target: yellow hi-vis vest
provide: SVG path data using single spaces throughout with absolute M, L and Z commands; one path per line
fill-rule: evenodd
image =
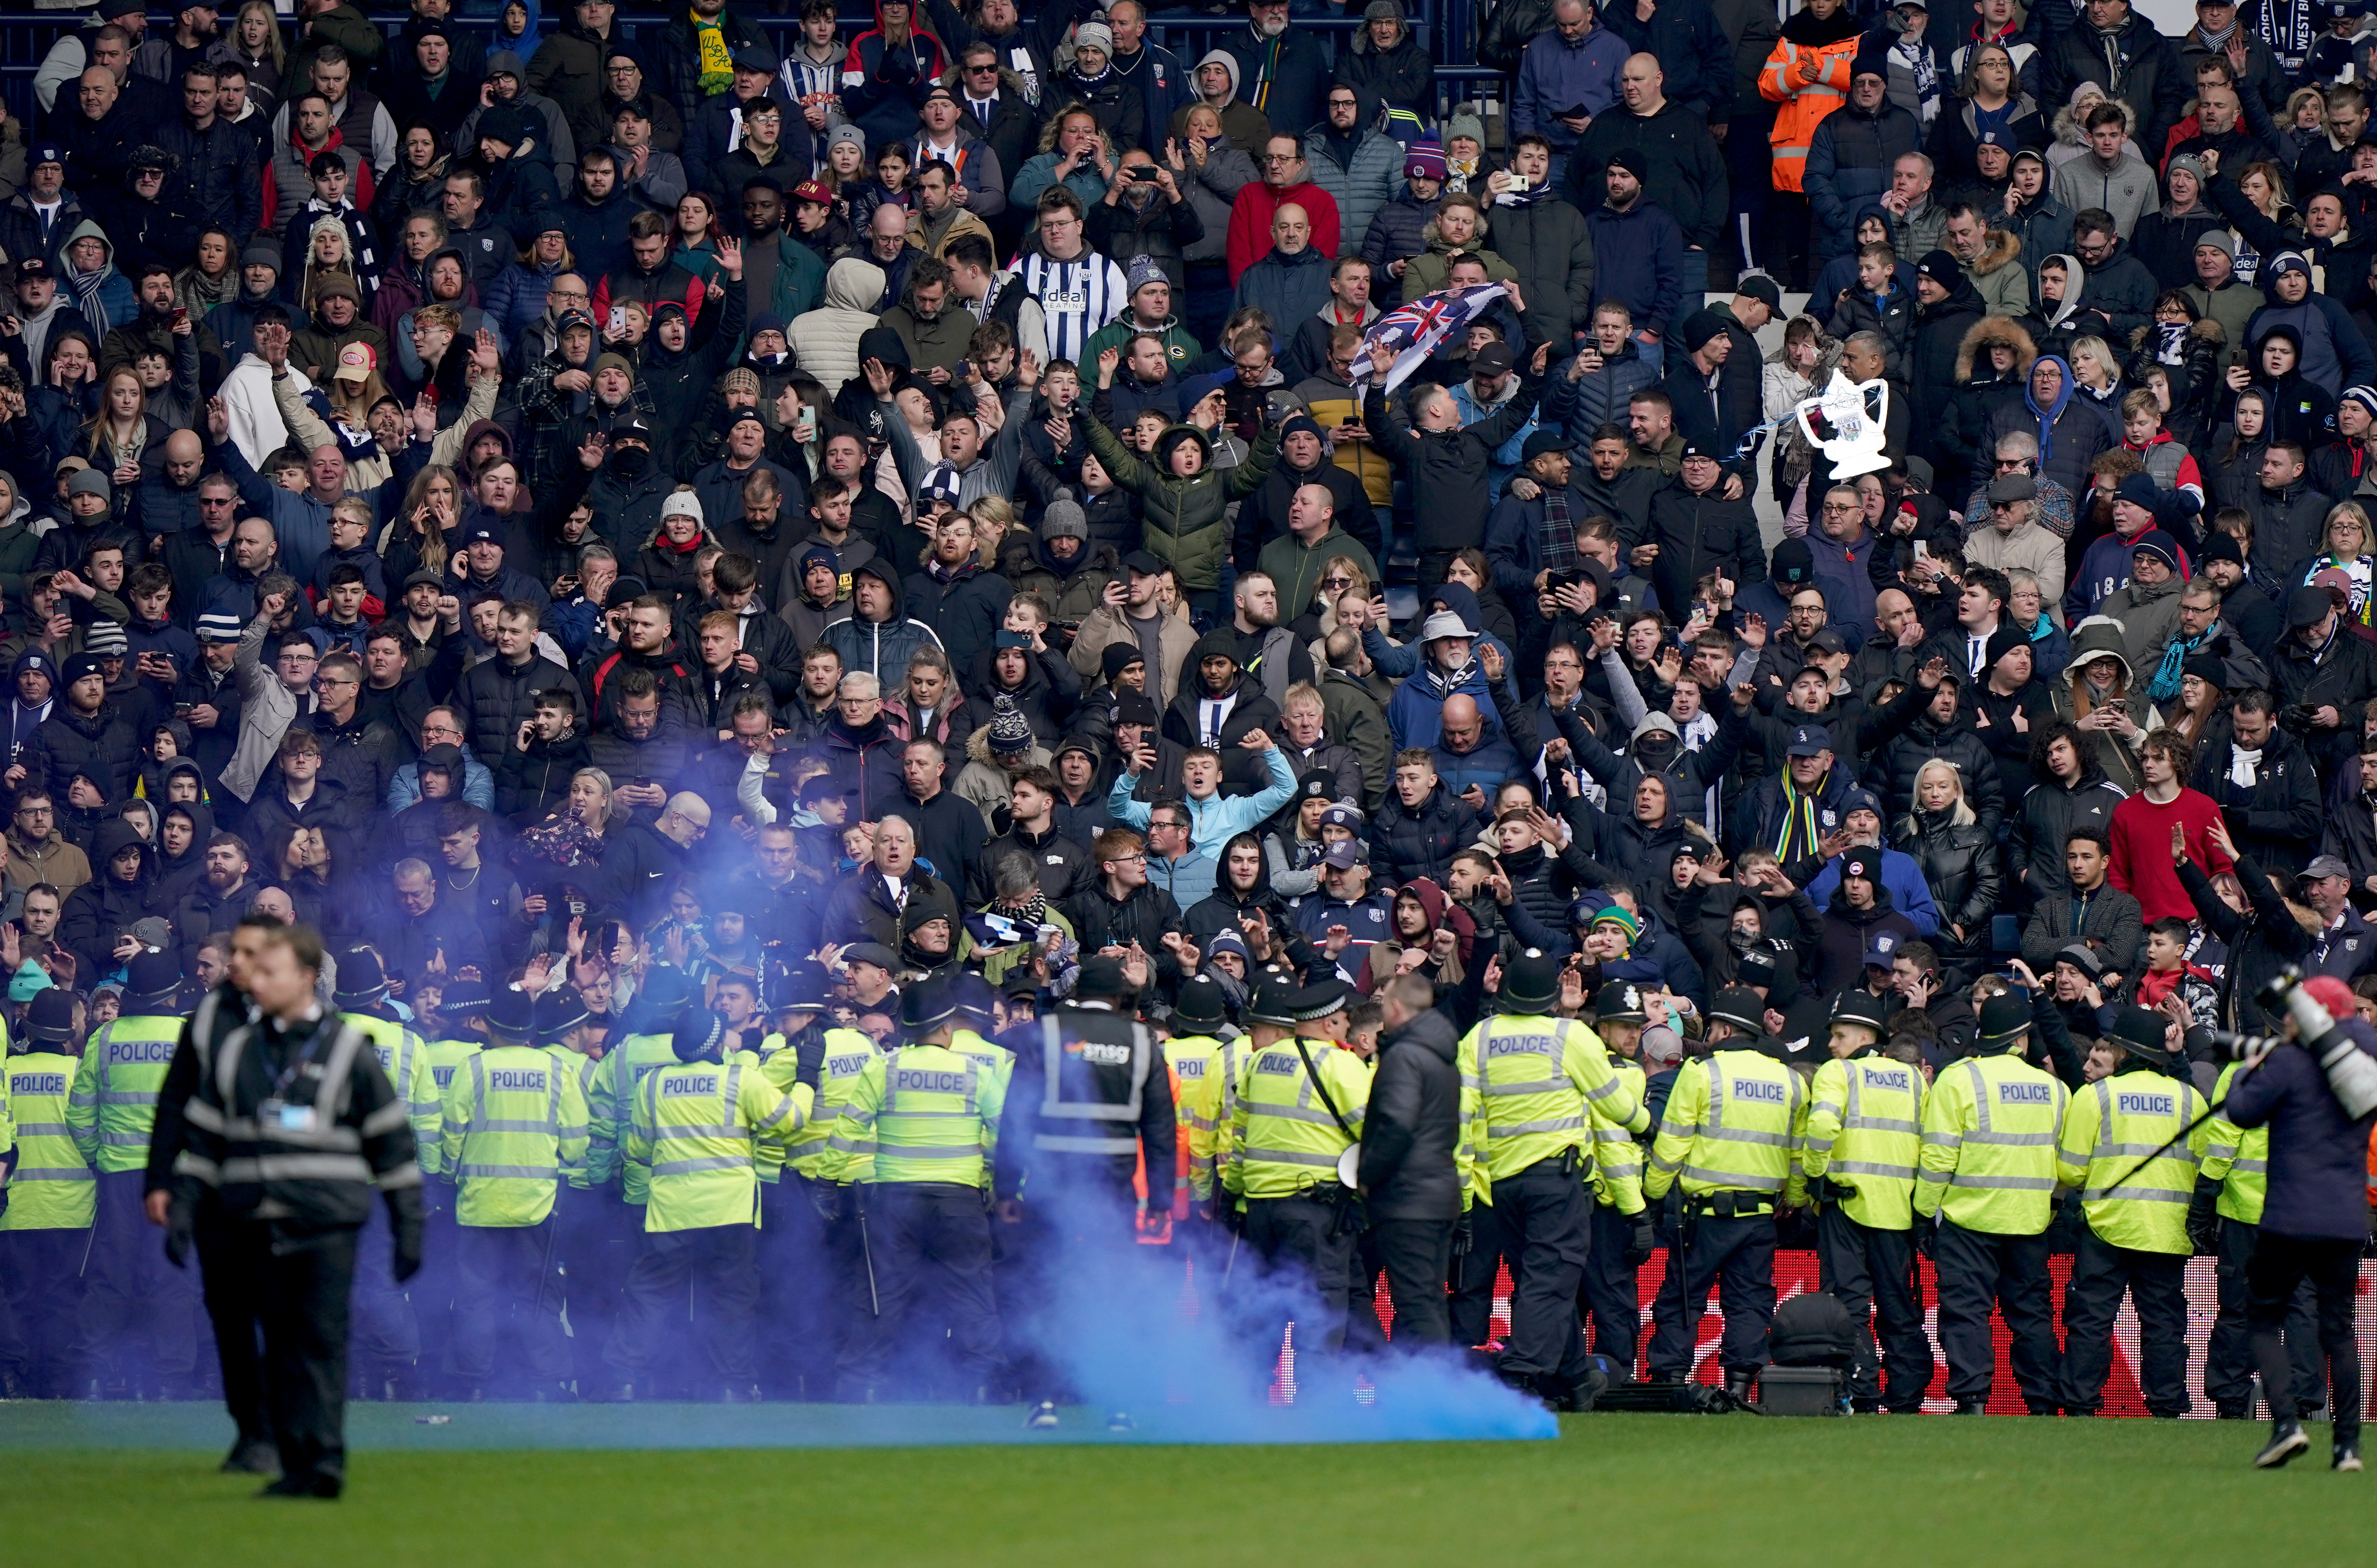
M 2056 1147 L 2070 1094 L 2060 1081 L 2009 1053 L 1965 1059 L 1940 1071 L 1924 1100 L 1915 1211 L 1922 1219 L 1941 1215 L 1961 1228 L 2010 1237 L 2040 1234 L 2051 1220 L 2057 1177 Z
M 1792 1173 L 1806 1088 L 1800 1077 L 1783 1063 L 1756 1052 L 1736 1049 L 1686 1062 L 1680 1070 L 1666 1104 L 1644 1181 L 1645 1197 L 1658 1200 L 1678 1182 L 1687 1196 L 1734 1191 L 1770 1194 L 1781 1200 Z
M 13 1124 L 17 1161 L 9 1180 L 10 1204 L 0 1219 L 0 1230 L 89 1228 L 95 1222 L 96 1176 L 78 1148 L 68 1119 L 69 1100 L 78 1070 L 77 1059 L 54 1051 L 35 1050 L 6 1058 L 5 1118 Z
M 472 1054 L 454 1077 L 442 1104 L 441 1166 L 459 1189 L 456 1215 L 460 1225 L 487 1227 L 519 1227 L 541 1224 L 553 1211 L 558 1182 L 584 1165 L 589 1144 L 587 1107 L 576 1076 L 543 1049 L 526 1046 L 492 1046 Z
M 427 1047 L 417 1032 L 399 1021 L 348 1011 L 340 1015 L 367 1037 L 382 1068 L 400 1101 L 406 1105 L 417 1148 L 425 1155 L 440 1143 L 444 1083 L 437 1083 L 430 1069 Z
M 446 1038 L 427 1041 L 421 1058 L 428 1081 L 424 1090 L 436 1101 L 437 1137 L 430 1142 L 418 1143 L 419 1160 L 425 1177 L 442 1174 L 442 1131 L 443 1102 L 462 1062 L 482 1048 L 480 1042 L 464 1039 Z
M 643 1078 L 622 1149 L 630 1167 L 645 1171 L 647 1197 L 644 1229 L 661 1232 L 756 1223 L 758 1215 L 755 1140 L 783 1143 L 806 1120 L 814 1097 L 809 1086 L 796 1083 L 789 1092 L 777 1088 L 746 1052 L 724 1062 L 702 1060 L 656 1070 Z
M 601 1075 L 602 1060 L 556 1044 L 540 1047 L 555 1061 L 564 1074 L 573 1076 L 589 1108 L 591 1156 L 591 1116 L 592 1102 Z M 577 1191 L 590 1191 L 594 1183 L 588 1161 L 582 1159 L 567 1172 L 570 1186 Z
M 1642 1156 L 1641 1145 L 1627 1127 L 1595 1104 L 1591 1111 L 1595 1163 L 1596 1200 L 1628 1216 L 1642 1212 L 1644 1205 L 1642 1191 Z M 1638 1062 L 1612 1056 L 1609 1065 L 1614 1077 L 1622 1083 L 1639 1107 L 1647 1077 Z
M 647 1171 L 621 1159 L 618 1144 L 630 1122 L 643 1080 L 652 1072 L 677 1064 L 671 1035 L 664 1034 L 630 1034 L 606 1054 L 598 1081 L 598 1097 L 589 1105 L 590 1147 L 588 1161 L 591 1180 L 597 1186 L 607 1185 L 615 1173 L 622 1173 L 622 1194 L 627 1203 L 639 1206 L 646 1203 Z
M 2204 1103 L 2192 1085 L 2156 1072 L 2133 1069 L 2084 1086 L 2072 1096 L 2063 1120 L 2056 1167 L 2061 1183 L 2081 1188 L 2083 1209 L 2091 1231 L 2108 1244 L 2131 1250 L 2185 1256 L 2193 1253 L 2185 1223 L 2209 1126 L 2200 1126 L 2149 1162 L 2146 1158 L 2192 1124 Z
M 1870 1051 L 1851 1058 L 1823 1061 L 1814 1075 L 1801 1143 L 1801 1177 L 1791 1184 L 1790 1198 L 1797 1204 L 1807 1183 L 1825 1177 L 1855 1191 L 1839 1205 L 1848 1218 L 1868 1228 L 1904 1231 L 1912 1225 L 1912 1197 L 1920 1148 L 1923 1083 L 1917 1069 Z
M 1309 1073 L 1292 1036 L 1249 1055 L 1243 1070 L 1231 1120 L 1232 1133 L 1226 1159 L 1220 1172 L 1225 1191 L 1250 1199 L 1293 1198 L 1308 1188 L 1337 1189 L 1339 1156 L 1360 1137 L 1371 1076 L 1359 1059 L 1325 1038 L 1302 1041 L 1313 1063 Z M 1316 1091 L 1316 1075 L 1353 1133 L 1349 1138 Z
M 835 1027 L 824 1030 L 824 1049 L 812 1115 L 787 1145 L 786 1163 L 796 1172 L 810 1179 L 848 1183 L 866 1179 L 872 1165 L 872 1155 L 849 1155 L 833 1149 L 830 1141 L 839 1117 L 867 1066 L 886 1055 L 870 1035 L 854 1028 Z M 789 1089 L 797 1075 L 797 1051 L 780 1051 L 765 1057 L 763 1069 L 779 1087 Z
M 1004 1081 L 979 1062 L 948 1047 L 911 1044 L 867 1065 L 841 1111 L 830 1143 L 838 1153 L 873 1155 L 871 1170 L 861 1179 L 873 1183 L 941 1183 L 986 1188 L 1004 1101 Z
M 1463 1040 L 1456 1055 L 1463 1087 L 1475 1086 L 1482 1099 L 1483 1147 L 1489 1178 L 1499 1181 L 1572 1147 L 1591 1155 L 1597 1145 L 1590 1117 L 1596 1109 L 1629 1132 L 1648 1130 L 1649 1118 L 1625 1079 L 1613 1071 L 1606 1047 L 1592 1028 L 1573 1021 L 1514 1013 L 1478 1023 Z
M 2222 1182 L 2216 1211 L 2225 1219 L 2253 1225 L 2260 1224 L 2266 1194 L 2269 1134 L 2266 1126 L 2247 1130 L 2239 1128 L 2223 1114 L 2216 1114 L 2207 1124 L 2199 1176 Z M 2224 1105 L 2240 1063 L 2231 1063 L 2223 1069 L 2213 1096 L 2215 1103 Z
M 123 1015 L 105 1025 L 85 1046 L 67 1108 L 67 1120 L 79 1153 L 97 1172 L 116 1173 L 145 1169 L 159 1096 L 182 1026 L 178 1016 Z
M 1180 1035 L 1165 1041 L 1164 1053 L 1181 1087 L 1176 1101 L 1177 1132 L 1189 1155 L 1189 1178 L 1193 1198 L 1202 1203 L 1212 1197 L 1218 1155 L 1236 1103 L 1237 1080 L 1248 1048 L 1242 1039 L 1225 1042 L 1209 1035 Z

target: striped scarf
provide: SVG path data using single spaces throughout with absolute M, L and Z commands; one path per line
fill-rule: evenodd
M 705 98 L 726 92 L 733 85 L 732 55 L 718 20 L 705 20 L 699 14 L 689 9 L 688 16 L 696 37 L 699 59 L 699 88 Z
M 1786 811 L 1774 847 L 1777 860 L 1787 867 L 1795 859 L 1795 840 L 1798 855 L 1813 854 L 1821 837 L 1816 821 L 1816 794 L 1800 792 L 1790 775 L 1787 765 L 1780 776 Z
M 1541 557 L 1543 567 L 1557 573 L 1572 569 L 1577 564 L 1576 533 L 1569 510 L 1565 487 L 1544 489 L 1543 496 L 1545 513 L 1541 527 Z

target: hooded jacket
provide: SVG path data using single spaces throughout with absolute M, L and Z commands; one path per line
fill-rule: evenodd
M 907 617 L 903 605 L 902 585 L 888 565 L 871 560 L 854 567 L 854 574 L 870 576 L 890 589 L 890 612 L 880 623 L 864 620 L 856 614 L 854 596 L 851 614 L 826 626 L 822 640 L 839 652 L 845 671 L 862 671 L 877 676 L 886 691 L 895 692 L 904 687 L 910 656 L 922 648 L 944 648 L 939 637 L 924 622 Z
M 1773 149 L 1773 183 L 1775 190 L 1802 191 L 1805 164 L 1812 138 L 1823 120 L 1847 102 L 1853 62 L 1858 48 L 1861 22 L 1844 6 L 1827 21 L 1803 6 L 1781 26 L 1780 37 L 1758 76 L 1759 96 L 1778 105 L 1769 138 Z M 1811 61 L 1817 68 L 1814 81 L 1803 78 L 1802 66 Z
M 1392 197 L 1403 183 L 1404 150 L 1400 143 L 1379 129 L 1383 111 L 1378 96 L 1367 88 L 1347 84 L 1356 98 L 1356 123 L 1351 132 L 1340 134 L 1325 115 L 1303 133 L 1309 179 L 1330 194 L 1337 204 L 1340 240 L 1336 255 L 1355 253 L 1378 210 Z
M 788 341 L 803 370 L 818 379 L 830 398 L 860 374 L 860 339 L 878 319 L 871 307 L 886 287 L 883 270 L 870 262 L 853 256 L 835 262 L 826 274 L 822 305 L 790 320 Z
M 2076 719 L 2094 710 L 2100 700 L 2082 673 L 2089 663 L 2108 655 L 2118 661 L 2121 672 L 2105 700 L 2120 701 L 2140 731 L 2161 727 L 2162 721 L 2145 691 L 2145 680 L 2132 666 L 2121 623 L 2106 616 L 2094 616 L 2077 619 L 2072 628 L 2072 654 L 2060 681 L 2052 687 L 2058 716 Z M 2124 796 L 2138 791 L 2143 783 L 2133 748 L 2112 731 L 2094 730 L 2080 732 L 2084 768 L 2092 768 Z
M 1218 588 L 1220 569 L 1228 545 L 1229 505 L 1260 486 L 1275 462 L 1279 437 L 1277 426 L 1266 424 L 1244 461 L 1226 470 L 1215 469 L 1213 437 L 1190 425 L 1173 425 L 1159 435 L 1152 453 L 1144 459 L 1125 447 L 1101 421 L 1084 410 L 1082 417 L 1090 448 L 1119 485 L 1141 496 L 1146 527 L 1146 548 L 1176 569 L 1185 592 L 1212 592 Z M 1204 457 L 1197 472 L 1185 477 L 1172 472 L 1171 453 L 1182 441 L 1195 442 Z
M 99 827 L 90 852 L 93 879 L 73 892 L 65 901 L 58 928 L 58 940 L 77 956 L 79 974 L 96 979 L 119 966 L 113 952 L 117 941 L 149 913 L 149 900 L 157 868 L 157 853 L 133 824 L 117 817 Z M 133 846 L 142 851 L 139 865 L 129 882 L 118 880 L 112 869 L 114 856 Z
M 2102 419 L 2084 406 L 2074 406 L 2074 380 L 2068 364 L 2058 355 L 2041 355 L 2061 372 L 2058 393 L 2050 406 L 2038 406 L 2025 379 L 2019 403 L 2009 401 L 1992 416 L 1981 449 L 1993 453 L 1998 438 L 2011 433 L 2029 434 L 2039 441 L 2038 474 L 2056 482 L 2075 497 L 2090 492 L 2089 468 L 2096 457 L 2113 443 Z

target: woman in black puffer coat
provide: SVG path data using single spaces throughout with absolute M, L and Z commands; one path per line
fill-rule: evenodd
M 1931 940 L 1939 952 L 1950 987 L 1962 989 L 1987 965 L 1991 951 L 1991 918 L 1998 906 L 2003 882 L 2003 860 L 1997 842 L 1978 825 L 1964 796 L 1964 783 L 1956 768 L 1942 758 L 1924 763 L 1915 780 L 1916 808 L 1900 822 L 1892 845 L 1917 861 L 1941 916 L 1941 926 Z

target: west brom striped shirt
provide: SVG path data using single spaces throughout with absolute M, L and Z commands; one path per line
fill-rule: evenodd
M 1120 314 L 1128 302 L 1125 274 L 1114 261 L 1093 251 L 1087 251 L 1075 261 L 1057 261 L 1037 253 L 1025 257 L 1018 269 L 1028 295 L 1042 306 L 1050 357 L 1080 362 L 1088 338 Z

